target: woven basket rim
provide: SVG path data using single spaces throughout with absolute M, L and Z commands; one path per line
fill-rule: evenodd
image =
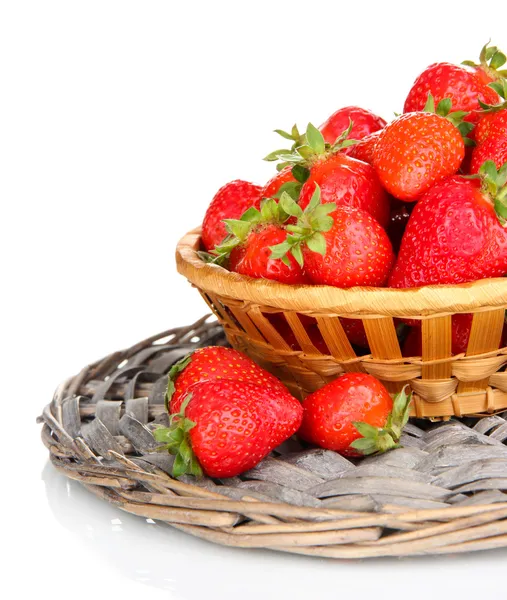
M 243 301 L 285 310 L 294 310 L 305 313 L 325 313 L 342 315 L 387 316 L 430 316 L 459 313 L 471 313 L 486 309 L 507 307 L 507 278 L 492 278 L 459 285 L 438 285 L 404 289 L 361 287 L 343 289 L 330 286 L 312 285 L 289 285 L 265 279 L 255 279 L 231 272 L 217 265 L 208 264 L 202 261 L 197 254 L 200 247 L 201 231 L 199 226 L 186 234 L 178 242 L 176 249 L 176 260 L 178 272 L 183 275 L 194 285 L 204 291 Z

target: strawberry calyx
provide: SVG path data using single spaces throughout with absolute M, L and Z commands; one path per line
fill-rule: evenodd
M 175 458 L 172 469 L 172 475 L 176 478 L 186 473 L 196 476 L 202 476 L 203 472 L 195 454 L 192 449 L 189 433 L 196 423 L 185 417 L 185 411 L 192 397 L 191 393 L 186 396 L 181 406 L 180 412 L 170 415 L 170 423 L 169 427 L 158 426 L 153 432 L 155 440 L 161 444 L 158 450 L 165 450 L 176 457 Z
M 280 200 L 283 210 L 292 217 L 298 218 L 295 225 L 290 224 L 286 226 L 288 232 L 286 241 L 271 247 L 271 259 L 281 259 L 286 265 L 290 265 L 289 254 L 293 256 L 302 268 L 304 264 L 302 248 L 305 244 L 311 251 L 326 255 L 326 242 L 323 232 L 327 232 L 332 228 L 334 221 L 330 215 L 336 208 L 336 203 L 321 203 L 321 194 L 320 187 L 316 184 L 311 200 L 304 211 L 294 200 L 287 195 Z
M 353 424 L 362 437 L 353 441 L 350 445 L 353 449 L 365 456 L 375 454 L 379 454 L 395 448 L 400 447 L 400 440 L 403 429 L 409 418 L 412 393 L 406 394 L 406 385 L 399 394 L 395 397 L 392 410 L 388 417 L 384 427 L 376 427 L 364 422 L 354 422 Z
M 490 105 L 483 102 L 479 99 L 479 103 L 482 109 L 482 113 L 490 113 L 499 111 L 507 108 L 507 79 L 502 79 L 502 80 L 491 83 L 487 85 L 496 92 L 500 97 L 504 101 L 494 105 Z
M 480 168 L 478 175 L 481 181 L 481 190 L 491 199 L 496 214 L 499 221 L 502 226 L 507 226 L 507 162 L 497 169 L 495 162 L 491 160 L 486 160 Z
M 297 136 L 293 136 L 281 130 L 274 130 L 285 138 L 294 140 L 293 146 L 289 149 L 282 149 L 276 150 L 267 155 L 264 160 L 271 162 L 279 161 L 277 165 L 278 172 L 287 166 L 291 166 L 292 173 L 297 182 L 303 184 L 308 179 L 310 172 L 310 168 L 316 163 L 341 150 L 357 143 L 357 140 L 348 139 L 354 123 L 349 118 L 349 125 L 337 138 L 333 144 L 326 142 L 321 132 L 311 123 L 308 124 L 306 131 L 304 135 L 300 135 L 295 125 L 292 132 L 296 132 Z
M 164 402 L 167 412 L 170 412 L 170 402 L 175 391 L 175 382 L 180 373 L 187 367 L 191 360 L 193 353 L 193 351 L 187 355 L 174 364 L 171 368 L 168 375 L 168 383 L 165 396 L 164 397 Z
M 257 227 L 268 224 L 274 224 L 283 225 L 291 216 L 283 209 L 288 200 L 295 204 L 290 195 L 286 192 L 282 191 L 280 199 L 267 198 L 262 201 L 259 209 L 251 207 L 238 219 L 223 219 L 228 234 L 224 241 L 209 252 L 198 252 L 199 257 L 205 262 L 221 265 L 225 264 L 231 253 L 236 247 L 245 242 L 252 231 Z
M 474 126 L 473 124 L 464 120 L 469 113 L 465 111 L 452 111 L 452 102 L 451 98 L 445 98 L 439 101 L 436 107 L 433 95 L 430 92 L 422 112 L 427 112 L 432 113 L 447 119 L 449 121 L 458 129 L 462 136 L 465 144 L 471 146 L 475 145 L 474 141 L 467 137 L 469 133 L 473 130 Z
M 507 69 L 500 69 L 507 61 L 506 55 L 495 46 L 490 46 L 490 41 L 488 41 L 481 50 L 478 63 L 466 60 L 461 63 L 464 65 L 483 70 L 491 79 L 499 80 L 507 76 Z

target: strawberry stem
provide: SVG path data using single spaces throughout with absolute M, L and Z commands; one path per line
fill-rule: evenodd
M 400 440 L 403 429 L 409 418 L 412 394 L 406 394 L 407 385 L 402 390 L 394 399 L 393 408 L 387 419 L 385 426 L 381 428 L 373 426 L 364 422 L 354 422 L 353 424 L 362 436 L 351 443 L 352 448 L 364 455 L 369 455 L 382 453 L 395 448 L 400 447 Z

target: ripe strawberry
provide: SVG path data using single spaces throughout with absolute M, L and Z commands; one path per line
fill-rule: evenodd
M 503 101 L 503 103 L 493 106 L 482 104 L 483 110 L 483 115 L 476 127 L 469 136 L 475 141 L 476 145 L 472 150 L 470 163 L 468 172 L 476 175 L 486 160 L 492 160 L 499 169 L 507 160 L 507 79 L 501 83 L 498 81 L 489 85 L 496 90 Z
M 227 232 L 223 220 L 226 219 L 238 219 L 250 206 L 260 206 L 262 188 L 246 181 L 236 180 L 223 186 L 215 195 L 207 210 L 203 221 L 201 238 L 205 249 L 209 251 L 221 243 L 226 236 Z
M 373 164 L 374 156 L 374 150 L 382 130 L 378 130 L 357 142 L 357 143 L 349 148 L 348 155 L 351 157 L 360 160 L 369 164 Z
M 467 350 L 471 329 L 473 315 L 468 313 L 466 314 L 457 314 L 452 316 L 452 340 L 451 353 L 454 355 L 465 353 Z M 407 336 L 403 345 L 402 352 L 403 356 L 422 356 L 422 338 L 420 325 L 411 328 Z
M 385 387 L 371 375 L 359 373 L 348 373 L 306 397 L 303 403 L 303 421 L 298 434 L 304 439 L 323 448 L 333 450 L 345 456 L 358 456 L 386 450 L 397 447 L 403 426 L 408 422 L 410 399 L 403 391 L 396 399 L 394 403 Z
M 313 283 L 345 288 L 357 286 L 383 286 L 386 282 L 394 262 L 394 255 L 391 244 L 385 232 L 372 217 L 364 211 L 347 207 L 338 207 L 330 216 L 334 221 L 333 227 L 323 234 L 326 245 L 326 251 L 325 256 L 307 246 L 303 250 L 305 269 Z
M 304 212 L 299 206 L 289 199 L 284 203 L 284 210 L 290 215 L 298 218 L 297 224 L 286 226 L 290 233 L 286 241 L 272 247 L 272 258 L 281 258 L 287 263 L 291 254 L 305 270 L 313 283 L 346 288 L 356 286 L 382 286 L 387 280 L 394 261 L 394 256 L 388 236 L 375 219 L 364 211 L 355 208 L 338 206 L 333 203 L 320 204 L 320 189 L 317 184 L 311 200 Z
M 319 128 L 326 142 L 333 144 L 349 126 L 351 120 L 353 124 L 350 133 L 350 137 L 355 140 L 360 140 L 372 133 L 383 128 L 386 124 L 385 120 L 370 111 L 356 106 L 350 106 L 339 109 L 328 118 Z M 349 153 L 352 147 L 343 151 Z
M 310 175 L 302 187 L 299 203 L 303 210 L 308 205 L 315 189 L 315 184 L 319 185 L 321 192 L 321 199 L 322 203 L 333 202 L 338 206 L 348 206 L 364 210 L 373 216 L 383 227 L 387 226 L 389 218 L 390 202 L 373 167 L 363 162 L 350 157 L 340 152 L 332 155 L 319 162 L 315 163 L 310 169 Z
M 347 337 L 351 343 L 362 348 L 368 348 L 368 342 L 363 324 L 360 319 L 339 318 Z M 299 315 L 300 320 L 306 331 L 313 345 L 318 349 L 321 354 L 330 354 L 329 350 L 318 327 L 317 322 L 314 318 L 303 315 Z M 268 319 L 278 332 L 293 350 L 301 350 L 300 346 L 294 333 L 283 315 L 274 314 L 268 316 Z
M 262 191 L 262 198 L 276 198 L 280 191 L 280 188 L 289 182 L 296 183 L 296 180 L 293 175 L 291 167 L 285 167 L 267 182 Z
M 436 183 L 447 176 L 456 173 L 464 157 L 465 147 L 460 131 L 446 117 L 431 112 L 414 112 L 399 116 L 382 130 L 374 150 L 374 165 L 385 189 L 398 199 L 415 201 Z M 449 114 L 450 104 L 444 100 L 445 105 L 439 104 L 438 111 Z M 433 108 L 431 96 L 427 105 L 429 111 Z
M 247 356 L 231 348 L 212 346 L 198 349 L 174 365 L 171 369 L 169 375 L 168 387 L 166 395 L 166 406 L 171 414 L 178 413 L 185 398 L 195 385 L 216 380 L 226 380 L 230 379 L 242 382 L 247 381 L 268 389 L 287 391 L 281 382 L 268 372 L 261 368 Z
M 216 380 L 194 386 L 182 405 L 180 413 L 171 415 L 170 428 L 159 428 L 154 431 L 155 439 L 164 444 L 165 448 L 175 456 L 173 475 L 178 477 L 185 473 L 200 475 L 202 471 L 211 477 L 223 478 L 236 476 L 254 467 L 276 447 L 296 432 L 302 420 L 302 408 L 300 403 L 286 391 L 263 387 L 250 382 L 230 380 Z
M 445 62 L 432 64 L 417 78 L 405 101 L 404 108 L 405 113 L 418 111 L 422 110 L 430 93 L 437 103 L 446 98 L 450 98 L 455 110 L 469 113 L 465 120 L 476 123 L 480 117 L 480 102 L 491 104 L 498 102 L 498 94 L 487 85 L 491 82 L 496 80 L 503 74 L 497 70 L 505 61 L 502 53 L 495 47 L 488 48 L 486 45 L 482 50 L 479 65 L 467 61 L 465 66 L 459 66 Z
M 290 138 L 296 141 L 290 150 L 278 150 L 265 157 L 270 161 L 281 160 L 278 169 L 291 168 L 291 173 L 297 181 L 286 184 L 286 190 L 293 199 L 299 202 L 303 210 L 307 206 L 317 184 L 321 189 L 322 203 L 333 203 L 344 206 L 351 206 L 365 210 L 375 217 L 382 226 L 386 226 L 389 218 L 390 202 L 373 168 L 369 165 L 345 155 L 344 150 L 356 142 L 348 139 L 353 123 L 343 132 L 333 145 L 326 143 L 321 132 L 310 123 L 304 136 Z M 280 132 L 287 138 L 291 134 Z
M 366 333 L 362 320 L 358 319 L 344 318 L 340 318 L 341 324 L 348 339 L 352 344 L 360 347 L 361 348 L 369 348 L 369 343 L 367 338 Z
M 415 287 L 434 284 L 459 284 L 483 278 L 503 276 L 507 273 L 507 229 L 500 224 L 507 218 L 507 164 L 498 173 L 492 162 L 486 162 L 481 169 L 482 181 L 455 176 L 449 177 L 433 187 L 422 197 L 413 210 L 404 235 L 397 261 L 390 277 L 389 286 L 398 288 Z
M 503 135 L 494 135 L 487 137 L 485 141 L 473 149 L 470 167 L 470 173 L 475 174 L 479 173 L 481 167 L 486 160 L 492 160 L 499 169 L 504 163 L 507 163 L 507 133 Z
M 478 146 L 484 143 L 490 137 L 507 137 L 507 107 L 499 110 L 486 113 L 481 119 L 473 131 L 473 138 Z
M 281 261 L 272 259 L 270 247 L 284 242 L 287 236 L 287 232 L 282 226 L 275 224 L 269 224 L 251 230 L 247 238 L 231 252 L 228 266 L 231 271 L 254 278 L 262 278 L 274 280 L 284 283 L 293 285 L 310 283 L 309 279 L 294 257 L 289 257 L 289 264 Z

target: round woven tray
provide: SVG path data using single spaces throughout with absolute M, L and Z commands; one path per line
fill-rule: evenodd
M 194 347 L 227 343 L 221 326 L 205 317 L 193 325 L 167 331 L 89 365 L 59 386 L 51 403 L 45 407 L 39 421 L 43 423 L 42 440 L 50 452 L 50 459 L 56 470 L 80 482 L 90 491 L 127 512 L 164 522 L 203 539 L 229 546 L 270 549 L 309 555 L 340 558 L 356 558 L 466 552 L 507 546 L 507 414 L 435 424 L 426 421 L 408 424 L 402 440 L 403 447 L 383 455 L 352 462 L 331 451 L 305 447 L 294 438 L 285 443 L 252 470 L 239 477 L 221 480 L 184 476 L 176 480 L 170 476 L 173 456 L 159 452 L 151 431 L 157 423 L 168 424 L 163 400 L 170 366 Z

